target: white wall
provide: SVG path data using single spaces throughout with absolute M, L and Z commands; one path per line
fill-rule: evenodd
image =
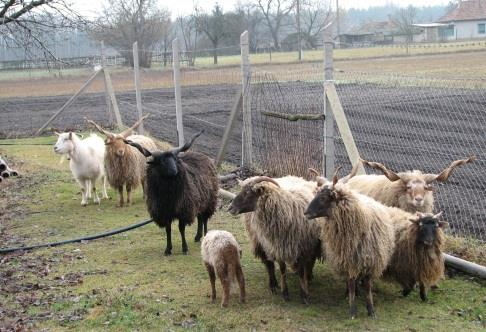
M 486 34 L 478 34 L 478 24 L 481 23 L 486 23 L 486 19 L 482 21 L 468 21 L 454 22 L 455 28 L 455 38 L 450 38 L 453 39 L 467 39 L 482 38 L 486 38 Z

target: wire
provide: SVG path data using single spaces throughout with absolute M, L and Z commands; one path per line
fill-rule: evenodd
M 47 247 L 52 247 L 61 245 L 66 244 L 92 240 L 110 236 L 121 233 L 144 226 L 152 222 L 154 220 L 150 219 L 129 226 L 117 229 L 107 232 L 94 235 L 68 240 L 57 242 L 21 247 L 6 248 L 0 249 L 0 255 L 10 253 L 17 251 L 22 251 L 35 249 Z

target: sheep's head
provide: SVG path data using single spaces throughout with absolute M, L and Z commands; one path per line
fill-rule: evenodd
M 313 219 L 321 217 L 328 217 L 332 208 L 341 200 L 342 194 L 340 189 L 343 182 L 340 181 L 337 175 L 341 167 L 338 167 L 335 172 L 333 176 L 333 180 L 322 186 L 313 199 L 309 204 L 304 214 L 308 219 Z
M 442 212 L 434 215 L 429 213 L 426 214 L 418 212 L 416 217 L 410 219 L 418 228 L 416 241 L 418 245 L 428 247 L 432 247 L 438 238 L 438 233 L 439 229 L 443 229 L 447 227 L 448 223 L 444 221 L 440 221 L 439 218 L 442 214 Z
M 406 195 L 407 204 L 417 207 L 422 207 L 426 201 L 424 199 L 427 194 L 433 190 L 432 184 L 434 181 L 443 182 L 447 181 L 452 172 L 457 167 L 469 163 L 477 158 L 473 155 L 468 158 L 454 161 L 446 168 L 438 174 L 424 174 L 419 171 L 413 171 L 396 173 L 388 169 L 381 163 L 367 161 L 362 159 L 359 160 L 364 164 L 381 171 L 390 181 L 394 182 L 399 181 L 403 185 L 403 189 Z
M 72 132 L 68 132 L 60 133 L 56 132 L 55 134 L 58 136 L 58 140 L 54 146 L 54 152 L 58 154 L 65 154 L 69 153 L 74 149 L 74 145 L 73 140 L 76 136 L 77 135 Z
M 229 212 L 234 215 L 243 213 L 252 212 L 256 210 L 258 200 L 261 196 L 267 189 L 268 183 L 275 186 L 280 187 L 278 183 L 273 179 L 269 177 L 264 176 L 260 176 L 253 179 L 249 182 L 243 186 L 240 192 L 233 200 L 229 208 Z
M 200 132 L 194 135 L 189 142 L 186 143 L 181 147 L 174 148 L 168 151 L 157 151 L 151 152 L 146 149 L 139 144 L 128 140 L 123 140 L 123 142 L 132 146 L 138 149 L 144 156 L 148 158 L 147 162 L 152 169 L 157 169 L 158 173 L 163 177 L 175 177 L 179 172 L 177 161 L 179 153 L 187 151 L 192 145 L 196 139 L 198 137 L 204 132 L 200 130 Z
M 105 143 L 108 153 L 114 153 L 117 157 L 122 158 L 125 154 L 129 148 L 125 143 L 126 138 L 133 134 L 133 131 L 150 115 L 147 114 L 134 123 L 131 127 L 118 134 L 112 133 L 103 129 L 102 127 L 91 120 L 86 121 L 91 124 L 101 133 L 106 136 Z

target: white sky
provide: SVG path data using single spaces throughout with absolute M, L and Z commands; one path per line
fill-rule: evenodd
M 380 6 L 392 3 L 396 5 L 403 6 L 413 5 L 416 6 L 423 6 L 442 5 L 447 4 L 450 0 L 339 0 L 339 6 L 346 9 L 353 8 L 359 8 L 363 9 L 372 6 Z M 174 18 L 180 15 L 186 15 L 192 12 L 192 9 L 195 4 L 204 9 L 209 10 L 213 7 L 216 0 L 159 0 L 160 5 L 167 8 L 171 11 L 173 19 Z M 104 2 L 99 0 L 73 0 L 74 7 L 82 13 L 92 17 L 97 16 Z M 233 8 L 237 2 L 247 3 L 247 0 L 219 0 L 218 2 L 223 8 L 224 11 L 233 9 Z M 331 0 L 333 6 L 335 6 L 336 0 Z

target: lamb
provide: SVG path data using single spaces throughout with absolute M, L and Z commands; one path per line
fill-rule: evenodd
M 179 219 L 179 229 L 182 239 L 182 254 L 188 254 L 188 248 L 185 237 L 185 227 L 192 224 L 196 216 L 198 220 L 197 233 L 195 239 L 196 243 L 201 239 L 204 227 L 204 234 L 207 234 L 207 225 L 209 218 L 215 213 L 218 197 L 219 183 L 216 170 L 210 158 L 203 154 L 195 152 L 186 152 L 192 145 L 197 137 L 201 135 L 202 131 L 192 137 L 190 141 L 181 147 L 174 148 L 168 151 L 149 151 L 140 144 L 129 140 L 124 141 L 140 151 L 141 155 L 148 158 L 147 177 L 147 190 L 146 201 L 149 214 L 159 227 L 165 228 L 167 237 L 167 245 L 165 251 L 165 256 L 172 255 L 171 224 L 174 219 Z
M 360 175 L 352 177 L 347 182 L 350 188 L 371 197 L 387 206 L 397 207 L 412 213 L 418 212 L 429 213 L 433 212 L 434 199 L 431 185 L 434 181 L 443 182 L 447 181 L 453 170 L 457 167 L 473 161 L 477 158 L 473 155 L 468 158 L 454 161 L 448 167 L 438 174 L 425 174 L 418 170 L 396 173 L 388 169 L 382 164 L 359 159 L 362 163 L 371 167 L 382 171 L 384 175 Z
M 123 207 L 125 203 L 124 198 L 124 186 L 126 189 L 127 196 L 126 205 L 130 207 L 132 200 L 131 196 L 132 190 L 137 188 L 140 183 L 145 194 L 144 182 L 146 174 L 146 163 L 145 158 L 136 151 L 136 149 L 124 143 L 124 139 L 128 139 L 139 144 L 149 150 L 157 150 L 157 146 L 151 138 L 141 135 L 133 135 L 133 131 L 137 128 L 148 115 L 141 118 L 131 127 L 118 134 L 111 133 L 105 130 L 100 126 L 91 120 L 86 121 L 93 125 L 98 131 L 106 136 L 105 145 L 106 143 L 105 166 L 108 181 L 112 187 L 118 191 L 119 195 L 119 206 Z
M 376 278 L 380 277 L 388 265 L 394 250 L 394 229 L 385 206 L 375 201 L 369 197 L 350 190 L 345 182 L 338 182 L 337 172 L 339 167 L 334 174 L 332 183 L 323 186 L 308 206 L 304 214 L 309 219 L 325 217 L 322 227 L 321 239 L 325 246 L 326 259 L 335 270 L 346 279 L 349 298 L 350 315 L 353 320 L 356 315 L 356 305 L 355 300 L 357 283 L 361 281 L 366 293 L 366 304 L 368 315 L 375 317 L 372 294 L 372 281 Z
M 253 253 L 260 258 L 266 267 L 269 278 L 269 286 L 273 294 L 276 290 L 276 283 L 274 261 L 278 262 L 281 274 L 281 289 L 284 300 L 289 301 L 289 295 L 286 280 L 286 271 L 287 265 L 299 275 L 301 298 L 304 303 L 308 304 L 309 298 L 309 284 L 316 259 L 321 258 L 321 245 L 319 237 L 320 229 L 318 223 L 309 223 L 305 218 L 303 212 L 312 198 L 316 183 L 302 187 L 295 183 L 306 180 L 295 178 L 289 182 L 289 178 L 279 179 L 280 183 L 275 179 L 261 176 L 246 180 L 241 191 L 232 201 L 229 211 L 234 215 L 244 213 L 243 217 L 250 240 Z M 288 185 L 288 189 L 283 186 Z
M 18 172 L 17 171 L 12 169 L 8 166 L 7 162 L 0 157 L 0 182 L 2 182 L 2 180 L 7 178 L 11 176 L 18 176 Z
M 394 279 L 403 287 L 402 293 L 405 297 L 410 293 L 418 281 L 420 288 L 420 296 L 423 301 L 426 301 L 427 297 L 426 287 L 434 285 L 444 276 L 444 258 L 442 254 L 445 238 L 444 233 L 442 229 L 448 226 L 447 222 L 438 220 L 442 213 L 434 214 L 424 214 L 418 211 L 416 216 L 411 215 L 408 219 L 395 220 L 394 223 L 396 238 L 396 247 L 389 265 L 385 273 L 386 276 Z
M 96 181 L 101 180 L 103 184 L 102 189 L 102 198 L 108 198 L 106 190 L 106 179 L 104 165 L 105 145 L 102 139 L 98 135 L 94 134 L 82 140 L 75 133 L 71 132 L 57 133 L 58 139 L 54 147 L 54 152 L 63 155 L 68 155 L 70 162 L 70 169 L 75 179 L 81 187 L 82 195 L 81 205 L 86 206 L 91 195 L 91 191 L 93 191 L 93 202 L 100 205 L 100 199 L 96 191 Z
M 242 251 L 234 236 L 229 232 L 222 230 L 212 230 L 207 233 L 202 242 L 201 247 L 201 253 L 202 259 L 207 269 L 210 279 L 212 293 L 211 297 L 213 304 L 216 300 L 216 290 L 215 285 L 216 275 L 220 279 L 223 289 L 223 295 L 221 307 L 228 307 L 229 295 L 232 282 L 237 280 L 240 288 L 240 303 L 245 303 L 245 284 L 244 277 L 240 261 Z

